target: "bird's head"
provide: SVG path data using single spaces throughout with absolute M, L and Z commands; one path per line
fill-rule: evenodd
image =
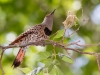
M 52 30 L 53 20 L 54 13 L 56 9 L 51 12 L 51 13 L 46 15 L 42 23 L 47 26 L 50 30 Z
M 56 9 L 54 9 L 51 13 L 46 15 L 45 18 L 49 19 L 47 18 L 53 18 L 54 13 Z

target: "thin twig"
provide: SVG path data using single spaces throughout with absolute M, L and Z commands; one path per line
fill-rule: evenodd
M 75 44 L 78 46 L 87 46 L 85 47 L 92 46 L 100 46 L 100 43 L 96 44 L 83 44 L 85 45 Z
M 2 75 L 6 74 L 5 73 L 2 66 L 2 58 L 5 50 L 1 47 L 3 46 L 0 46 L 2 49 L 2 53 L 0 55 L 0 67 L 2 74 Z
M 100 73 L 100 66 L 99 55 L 97 52 L 95 55 L 97 62 L 99 71 Z
M 5 74 L 3 69 L 2 66 L 2 61 L 0 57 L 0 67 L 2 74 L 3 75 Z
M 77 42 L 73 42 L 69 44 L 66 45 L 68 46 L 73 45 L 77 45 L 77 43 L 81 41 L 79 39 Z
M 49 38 L 57 34 L 58 31 L 56 32 L 49 37 Z
M 80 47 L 86 46 L 84 47 L 93 46 L 100 46 L 100 43 L 94 44 L 85 44 L 81 45 L 83 44 L 77 44 L 82 41 L 78 40 L 77 42 L 73 42 L 69 44 L 66 45 L 68 46 L 73 45 L 82 46 Z
M 76 29 L 76 30 L 69 35 L 68 35 L 67 39 L 68 38 L 72 35 L 77 31 L 80 29 L 81 25 Z
M 67 29 L 64 29 L 64 33 L 62 37 L 62 40 L 61 41 L 63 42 L 65 35 Z
M 79 39 L 79 41 L 68 44 L 67 45 L 67 46 L 71 45 L 75 45 L 83 47 L 84 45 L 85 47 L 92 46 L 100 46 L 100 43 L 94 44 L 85 44 L 81 45 L 83 44 L 77 44 L 81 41 Z

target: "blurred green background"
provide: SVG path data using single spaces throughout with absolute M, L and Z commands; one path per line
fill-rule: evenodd
M 49 13 L 56 8 L 57 9 L 54 15 L 53 33 L 52 34 L 56 32 L 57 30 L 65 28 L 64 27 L 62 23 L 66 18 L 67 11 L 70 10 L 75 14 L 76 14 L 79 19 L 78 25 L 73 27 L 72 28 L 67 30 L 66 35 L 66 36 L 68 35 L 67 32 L 72 33 L 79 25 L 83 25 L 79 28 L 81 29 L 74 34 L 73 34 L 68 41 L 68 43 L 74 42 L 79 40 L 81 41 L 80 44 L 90 43 L 91 44 L 100 42 L 100 4 L 100 0 L 0 0 L 0 45 L 7 45 L 12 41 L 21 33 L 32 26 L 41 23 L 45 15 Z M 77 60 L 72 64 L 70 64 L 63 61 L 61 59 L 57 58 L 60 62 L 60 65 L 58 66 L 64 74 L 65 75 L 99 75 L 98 68 L 96 60 L 94 56 L 86 55 L 84 55 L 70 51 L 71 55 Z M 53 53 L 53 47 L 49 45 L 50 46 L 44 47 L 37 46 L 30 47 L 27 51 L 23 61 L 21 65 L 19 66 L 22 68 L 28 67 L 32 67 L 33 69 L 38 66 L 37 65 L 38 61 L 37 62 L 38 57 L 38 53 L 45 50 L 48 52 Z M 11 49 L 7 49 L 4 54 L 2 62 L 3 68 L 5 72 L 5 75 L 24 75 L 22 71 L 19 70 L 19 68 L 15 69 L 12 68 L 14 67 L 11 67 L 13 61 L 18 52 L 18 48 L 15 48 Z M 92 52 L 100 52 L 100 47 L 94 46 L 93 48 L 92 46 L 90 47 L 84 48 L 83 51 Z M 61 52 L 65 53 L 66 52 L 62 49 L 57 47 L 56 50 L 57 52 Z M 69 46 L 72 48 L 78 48 L 80 47 L 74 46 Z M 83 10 L 83 16 L 82 13 L 82 8 Z M 0 72 L 1 74 L 1 70 Z

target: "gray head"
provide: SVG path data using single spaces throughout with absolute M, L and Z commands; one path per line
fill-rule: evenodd
M 53 20 L 53 16 L 56 9 L 51 12 L 51 13 L 46 15 L 42 23 L 44 25 L 50 30 L 52 30 Z

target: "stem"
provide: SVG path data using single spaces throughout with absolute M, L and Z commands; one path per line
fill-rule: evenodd
M 64 29 L 64 33 L 61 41 L 63 43 L 64 38 L 66 30 L 67 29 Z
M 53 44 L 54 49 L 53 47 L 54 52 L 54 56 L 56 59 L 56 53 L 55 46 Z

